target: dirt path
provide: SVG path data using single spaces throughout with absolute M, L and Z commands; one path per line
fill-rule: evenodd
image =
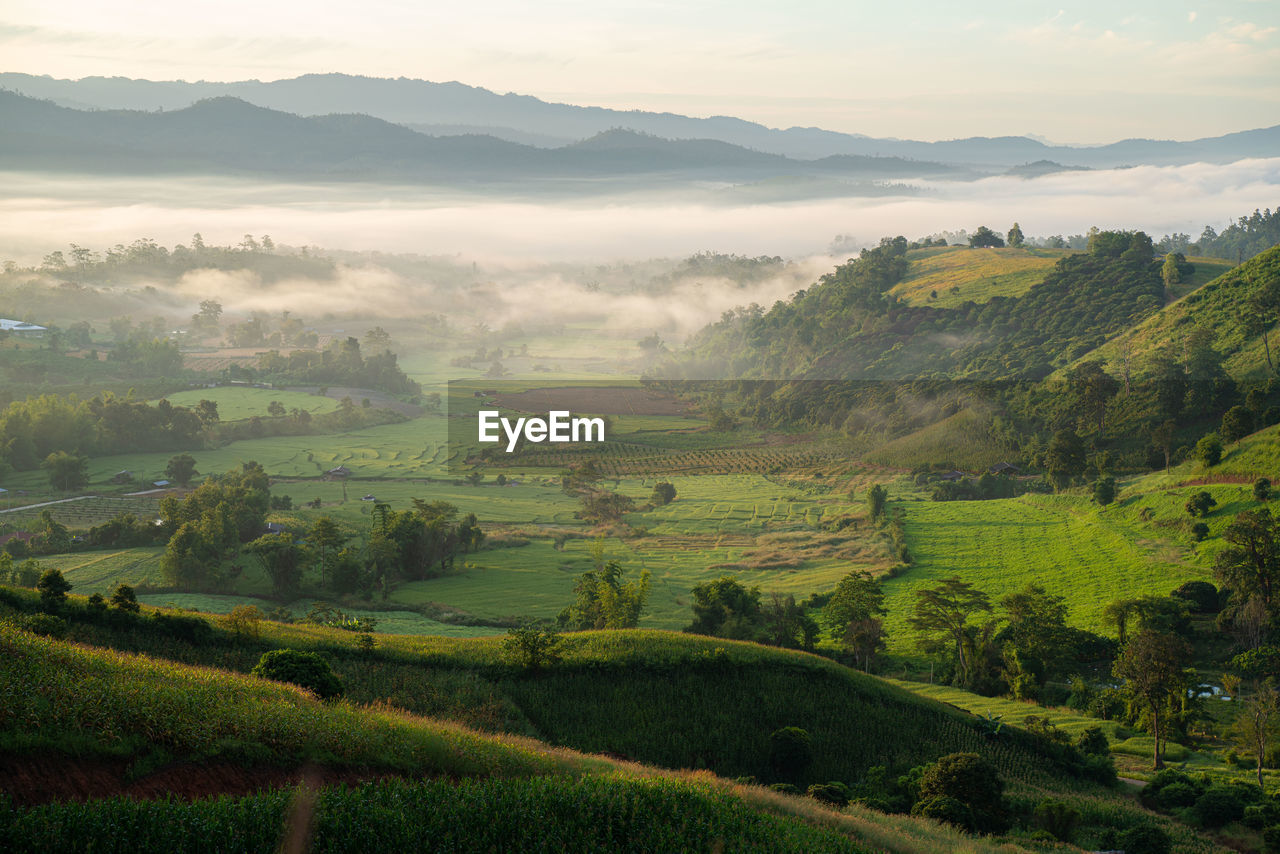
M 92 495 L 85 495 L 75 497 L 32 504 L 0 510 L 0 513 L 7 513 L 18 512 L 43 507 L 89 499 L 99 497 Z

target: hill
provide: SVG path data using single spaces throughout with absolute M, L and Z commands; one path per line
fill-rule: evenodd
M 270 109 L 311 116 L 339 113 L 363 113 L 434 134 L 481 133 L 524 144 L 558 147 L 618 127 L 671 139 L 712 139 L 764 152 L 802 159 L 818 159 L 835 155 L 875 156 L 979 165 L 995 170 L 1046 161 L 1073 166 L 1108 168 L 1128 165 L 1234 161 L 1242 158 L 1272 156 L 1280 147 L 1280 126 L 1182 142 L 1136 139 L 1088 148 L 1049 145 L 1026 137 L 974 138 L 933 142 L 877 138 L 810 127 L 775 129 L 726 115 L 698 118 L 674 114 L 551 103 L 516 93 L 501 94 L 456 82 L 374 78 L 340 74 L 313 74 L 277 81 L 207 82 L 157 81 L 94 77 L 71 81 L 16 73 L 0 73 L 0 87 L 79 109 L 178 111 L 202 99 L 230 96 Z
M 1262 289 L 1280 278 L 1280 246 L 1276 246 L 1231 269 L 1140 323 L 1109 340 L 1095 350 L 1082 354 L 1081 360 L 1102 359 L 1113 373 L 1122 370 L 1123 350 L 1128 349 L 1130 359 L 1136 364 L 1145 365 L 1160 348 L 1184 340 L 1190 331 L 1200 328 L 1209 332 L 1213 346 L 1223 358 L 1224 366 L 1231 375 L 1238 378 L 1262 374 L 1267 368 L 1266 348 L 1261 334 L 1241 322 L 1241 316 L 1249 314 L 1249 300 Z M 1273 345 L 1272 360 L 1276 362 L 1278 355 Z
M 228 672 L 37 637 L 0 620 L 0 674 L 13 691 L 0 720 L 0 766 L 21 771 L 8 776 L 12 800 L 0 808 L 8 841 L 59 840 L 90 838 L 127 818 L 138 840 L 187 839 L 197 825 L 204 834 L 273 834 L 283 823 L 289 792 L 248 795 L 262 787 L 308 780 L 319 809 L 313 831 L 322 851 L 359 830 L 372 840 L 441 828 L 467 848 L 477 839 L 523 839 L 521 825 L 549 812 L 555 819 L 535 830 L 577 840 L 563 850 L 610 850 L 626 838 L 625 851 L 656 833 L 656 848 L 685 850 L 720 836 L 732 850 L 769 838 L 771 850 L 981 851 L 990 844 L 940 827 L 851 806 L 838 814 L 749 785 L 733 785 L 706 774 L 672 773 L 509 736 L 495 737 L 402 712 L 403 691 L 379 704 L 322 703 L 295 688 Z M 505 663 L 495 642 L 442 643 L 438 638 L 391 639 L 372 653 L 357 653 L 336 629 L 300 630 L 264 625 L 261 646 L 312 646 L 337 662 L 374 672 L 362 684 L 390 688 L 412 674 L 420 686 L 452 668 L 493 680 L 572 738 L 552 737 L 553 742 L 612 738 L 641 731 L 650 748 L 732 765 L 745 745 L 769 755 L 754 733 L 777 713 L 812 728 L 816 780 L 834 771 L 846 778 L 896 750 L 906 762 L 963 745 L 986 754 L 1013 781 L 1019 811 L 1049 792 L 1081 808 L 1085 834 L 1113 833 L 1147 819 L 1120 795 L 1077 779 L 1066 770 L 1071 751 L 1009 726 L 996 738 L 982 720 L 817 658 L 728 641 L 639 632 L 573 634 L 563 660 L 536 674 Z M 245 657 L 261 644 L 208 627 L 195 645 L 155 630 L 205 622 L 164 612 L 135 619 L 127 644 L 155 637 L 171 657 L 223 655 L 242 644 Z M 143 796 L 172 789 L 197 799 L 224 792 L 242 798 L 146 804 L 94 799 L 84 806 L 27 806 L 52 799 L 130 793 Z M 1190 833 L 1168 825 L 1190 851 L 1201 847 Z M 819 722 L 806 720 L 806 709 L 825 704 L 831 709 Z M 86 626 L 75 602 L 69 615 L 75 634 Z M 396 811 L 381 828 L 378 818 L 393 803 Z M 358 681 L 349 670 L 348 696 Z M 884 775 L 869 768 L 867 782 Z M 326 788 L 341 781 L 356 788 Z

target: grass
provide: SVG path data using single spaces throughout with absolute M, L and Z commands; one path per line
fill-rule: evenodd
M 327 397 L 303 392 L 245 387 L 218 387 L 196 389 L 170 394 L 165 398 L 175 406 L 193 408 L 202 400 L 211 400 L 217 404 L 220 421 L 244 420 L 256 415 L 264 417 L 268 416 L 268 404 L 278 402 L 291 412 L 295 408 L 318 414 L 338 410 L 339 402 Z
M 908 254 L 910 264 L 907 275 L 890 291 L 909 304 L 953 308 L 967 301 L 984 303 L 996 296 L 1018 297 L 1041 281 L 1061 257 L 1072 254 L 1071 250 L 1002 248 L 976 250 L 965 247 L 948 247 L 939 249 L 916 250 Z
M 1050 724 L 1075 737 L 1091 727 L 1100 727 L 1111 741 L 1123 740 L 1118 733 L 1124 729 L 1117 721 L 1103 721 L 1066 708 L 1047 707 L 1031 702 L 999 697 L 987 697 L 947 685 L 892 679 L 886 679 L 891 683 L 920 696 L 946 703 L 979 716 L 1000 718 L 1006 725 L 1022 726 L 1025 718 L 1030 715 L 1048 719 Z
M 1193 563 L 1168 563 L 1168 544 L 1147 539 L 1154 531 L 1137 529 L 1123 508 L 1099 509 L 1084 497 L 1028 495 L 1016 499 L 942 502 L 910 501 L 895 504 L 904 514 L 908 546 L 915 562 L 908 572 L 885 583 L 889 648 L 895 652 L 911 652 L 915 636 L 906 621 L 915 601 L 914 592 L 955 574 L 989 595 L 993 603 L 1033 582 L 1066 599 L 1071 624 L 1114 636 L 1114 629 L 1103 622 L 1102 609 L 1114 599 L 1150 594 L 1166 595 L 1184 581 L 1207 578 L 1208 570 Z

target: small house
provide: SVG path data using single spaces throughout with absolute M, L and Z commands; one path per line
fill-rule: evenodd
M 275 522 L 267 522 L 263 529 L 265 534 L 279 534 L 285 532 L 285 527 L 283 524 Z
M 152 482 L 152 486 L 156 488 L 168 488 L 171 486 L 171 482 L 168 480 L 159 480 Z
M 1007 462 L 1000 462 L 993 466 L 989 470 L 992 475 L 1016 475 L 1020 473 L 1020 468 Z
M 956 482 L 964 479 L 967 475 L 963 472 L 957 470 L 953 470 L 948 472 L 941 474 L 938 479 L 947 482 Z
M 116 473 L 111 479 L 111 483 L 116 484 L 127 484 L 132 482 L 134 478 L 133 473 L 128 470 L 123 470 Z
M 361 501 L 375 502 L 377 500 L 375 496 L 371 494 L 367 494 L 361 498 Z
M 344 479 L 350 476 L 351 472 L 348 468 L 342 465 L 336 467 L 327 471 L 325 476 L 329 479 Z

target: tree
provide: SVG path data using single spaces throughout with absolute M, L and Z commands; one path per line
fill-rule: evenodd
M 286 649 L 278 649 L 264 653 L 250 673 L 261 678 L 290 683 L 301 686 L 323 700 L 335 699 L 343 695 L 344 689 L 340 680 L 332 671 L 328 662 L 317 653 Z
M 1264 477 L 1255 481 L 1252 488 L 1252 495 L 1254 500 L 1264 504 L 1268 502 L 1272 494 L 1271 483 L 1270 479 Z
M 313 523 L 308 534 L 308 539 L 317 556 L 317 564 L 320 574 L 320 582 L 322 589 L 325 585 L 325 572 L 328 565 L 329 555 L 341 548 L 348 538 L 331 517 L 326 515 L 317 518 Z
M 976 753 L 954 753 L 943 756 L 926 768 L 920 778 L 918 810 L 913 808 L 912 814 L 920 814 L 926 811 L 923 806 L 933 799 L 942 798 L 954 799 L 965 806 L 972 820 L 964 829 L 980 833 L 999 833 L 1007 827 L 1008 821 L 1003 798 L 1004 785 L 995 768 L 988 760 Z
M 780 779 L 794 783 L 800 781 L 812 762 L 813 758 L 811 738 L 808 732 L 802 728 L 789 726 L 780 728 L 771 733 L 769 737 L 770 751 L 770 765 L 774 772 Z
M 664 506 L 672 502 L 676 496 L 676 489 L 672 483 L 665 481 L 655 484 L 651 500 L 655 506 Z
M 72 588 L 59 569 L 48 569 L 42 574 L 37 585 L 40 596 L 42 609 L 49 613 L 59 610 L 66 602 L 66 595 Z
M 1151 438 L 1153 446 L 1164 454 L 1164 468 L 1169 467 L 1177 436 L 1177 423 L 1172 420 L 1167 420 L 1152 429 Z
M 1223 416 L 1220 427 L 1219 432 L 1223 440 L 1227 442 L 1236 442 L 1255 431 L 1255 422 L 1253 413 L 1244 406 L 1237 405 L 1228 410 Z
M 624 582 L 621 564 L 611 560 L 600 569 L 587 570 L 579 579 L 574 589 L 576 600 L 562 612 L 559 618 L 561 625 L 578 630 L 635 628 L 646 602 L 650 587 L 650 571 L 644 569 L 637 580 Z
M 267 406 L 267 412 L 270 417 L 279 418 L 284 417 L 287 413 L 286 407 L 279 400 L 271 400 Z
M 1259 680 L 1244 702 L 1233 726 L 1233 733 L 1239 745 L 1245 750 L 1253 753 L 1256 758 L 1256 774 L 1259 788 L 1264 788 L 1263 769 L 1269 747 L 1280 730 L 1280 690 L 1273 679 Z M 1226 685 L 1239 698 L 1241 685 L 1231 686 L 1229 681 Z
M 1205 467 L 1213 467 L 1221 461 L 1224 446 L 1216 433 L 1209 433 L 1199 440 L 1195 448 L 1195 455 Z
M 884 595 L 879 582 L 868 571 L 856 570 L 844 576 L 839 582 L 821 613 L 821 621 L 835 637 L 841 636 L 852 622 L 865 620 L 885 614 Z
M 518 665 L 534 672 L 558 661 L 563 643 L 563 639 L 556 631 L 530 626 L 510 628 L 501 645 L 502 651 Z
M 1187 513 L 1193 518 L 1200 517 L 1207 517 L 1211 512 L 1213 507 L 1217 505 L 1216 499 L 1207 491 L 1202 490 L 1194 494 L 1186 501 L 1184 506 Z
M 246 550 L 260 558 L 272 581 L 274 593 L 281 596 L 291 595 L 297 591 L 303 572 L 301 561 L 302 550 L 295 542 L 292 534 L 285 531 L 274 534 L 265 534 L 247 545 Z
M 1184 690 L 1187 682 L 1186 668 L 1191 651 L 1186 641 L 1172 635 L 1143 630 L 1129 642 L 1113 666 L 1113 675 L 1126 681 L 1126 689 L 1135 700 L 1145 705 L 1152 717 L 1152 733 L 1155 741 L 1154 756 L 1154 770 L 1163 769 L 1161 714 L 1172 697 Z
M 117 586 L 110 599 L 111 606 L 123 612 L 135 613 L 139 612 L 140 608 L 134 589 L 129 585 L 121 584 Z
M 817 623 L 797 604 L 793 595 L 784 596 L 778 593 L 773 593 L 769 602 L 761 608 L 761 620 L 766 643 L 783 648 L 812 650 L 819 631 Z
M 739 639 L 754 639 L 758 633 L 760 621 L 760 591 L 758 587 L 744 588 L 734 576 L 725 575 L 715 580 L 697 585 L 692 588 L 694 621 L 684 631 L 691 633 Z
M 954 645 L 958 669 L 958 682 L 962 685 L 969 684 L 971 663 L 966 655 L 966 631 L 969 618 L 978 612 L 992 610 L 989 597 L 956 575 L 943 580 L 935 587 L 915 591 L 916 599 L 912 616 L 907 618 L 908 623 L 923 636 L 926 646 L 936 645 L 939 636 L 950 640 Z
M 886 633 L 881 618 L 869 617 L 864 619 L 851 621 L 846 625 L 841 641 L 843 646 L 854 657 L 855 665 L 868 672 L 876 656 L 885 646 Z
M 376 352 L 388 350 L 391 344 L 391 335 L 380 326 L 376 326 L 366 332 L 364 338 L 364 348 L 370 351 Z
M 884 513 L 888 495 L 887 489 L 882 484 L 875 484 L 867 491 L 867 505 L 870 518 L 874 521 L 880 519 Z
M 1051 438 L 1046 456 L 1046 463 L 1051 477 L 1059 488 L 1065 487 L 1071 479 L 1084 471 L 1086 464 L 1085 450 L 1082 440 L 1073 430 L 1060 430 Z
M 47 471 L 50 484 L 56 490 L 69 491 L 86 486 L 89 480 L 88 471 L 89 457 L 79 454 L 74 454 L 63 451 L 55 451 L 47 456 L 41 466 Z
M 1276 613 L 1276 596 L 1280 583 L 1280 526 L 1267 508 L 1258 510 L 1241 512 L 1224 530 L 1221 537 L 1228 545 L 1219 552 L 1215 561 L 1215 575 L 1222 585 L 1232 590 L 1234 599 L 1239 606 L 1254 598 L 1258 599 L 1269 616 Z
M 1066 622 L 1067 610 L 1064 597 L 1048 593 L 1043 587 L 1031 584 L 1022 590 L 1002 598 L 999 602 L 1009 617 L 1009 624 L 997 634 L 996 639 L 1006 647 L 1006 657 L 1015 656 L 1023 672 L 1034 679 L 1037 685 L 1043 684 L 1046 679 L 1062 670 L 1070 660 L 1072 649 L 1072 631 Z
M 972 236 L 969 239 L 969 244 L 971 248 L 986 248 L 984 247 L 997 248 L 1002 247 L 1006 244 L 1001 237 L 986 226 L 979 226 Z
M 1021 247 L 1024 243 L 1024 235 L 1018 223 L 1016 221 L 1007 233 L 1007 242 L 1010 247 Z
M 1100 478 L 1093 484 L 1093 496 L 1095 501 L 1101 506 L 1107 506 L 1115 500 L 1116 494 L 1116 482 L 1114 477 L 1110 476 L 1105 476 Z
M 220 418 L 216 402 L 211 400 L 203 399 L 197 403 L 195 411 L 202 425 L 206 427 L 210 426 L 219 422 Z
M 1102 362 L 1094 360 L 1082 363 L 1068 373 L 1066 380 L 1068 389 L 1080 411 L 1092 413 L 1096 421 L 1097 429 L 1100 433 L 1104 429 L 1106 404 L 1119 392 L 1120 384 L 1103 369 Z
M 188 485 L 193 477 L 197 474 L 196 467 L 196 461 L 190 454 L 179 454 L 171 458 L 168 462 L 165 469 L 166 477 L 184 487 Z

